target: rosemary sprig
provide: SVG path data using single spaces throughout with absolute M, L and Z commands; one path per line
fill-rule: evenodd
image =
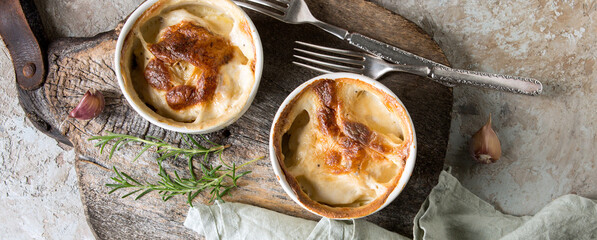
M 238 166 L 234 163 L 230 164 L 226 163 L 222 158 L 222 151 L 229 146 L 219 145 L 210 141 L 201 135 L 204 140 L 213 146 L 208 148 L 200 144 L 188 134 L 182 135 L 183 141 L 191 148 L 181 148 L 175 147 L 158 138 L 148 136 L 149 140 L 123 134 L 118 134 L 106 131 L 107 134 L 103 136 L 95 136 L 88 139 L 89 141 L 97 140 L 96 147 L 100 147 L 101 154 L 109 142 L 116 141 L 110 150 L 109 158 L 123 146 L 131 142 L 137 142 L 143 145 L 142 150 L 134 157 L 133 161 L 137 160 L 144 152 L 153 147 L 155 147 L 161 156 L 156 159 L 159 167 L 159 171 L 158 175 L 161 179 L 156 183 L 140 182 L 131 177 L 126 173 L 118 171 L 116 167 L 112 167 L 117 176 L 110 178 L 116 182 L 105 185 L 112 188 L 110 194 L 120 189 L 134 189 L 121 197 L 124 198 L 139 193 L 135 198 L 136 200 L 153 191 L 158 191 L 163 201 L 167 201 L 174 196 L 187 194 L 187 203 L 192 207 L 192 201 L 197 195 L 205 190 L 209 191 L 211 195 L 209 202 L 216 200 L 222 200 L 222 197 L 228 194 L 232 188 L 237 187 L 237 180 L 252 171 L 245 171 L 237 174 L 237 169 L 245 166 L 262 158 L 258 158 Z M 188 159 L 188 170 L 191 178 L 181 178 L 176 170 L 173 177 L 171 177 L 162 166 L 162 161 L 170 157 L 177 158 L 182 155 Z M 199 154 L 203 154 L 203 160 L 200 165 L 201 177 L 197 177 L 194 171 L 192 159 Z M 214 167 L 210 165 L 207 161 L 209 154 L 218 154 L 222 164 Z
M 245 163 L 237 167 L 234 163 L 230 165 L 223 162 L 223 166 L 212 167 L 201 164 L 202 176 L 194 180 L 187 178 L 181 178 L 175 170 L 172 178 L 162 166 L 160 161 L 158 161 L 160 180 L 156 183 L 141 183 L 128 175 L 119 171 L 114 166 L 113 169 L 117 176 L 110 178 L 117 183 L 111 184 L 106 184 L 106 186 L 113 188 L 109 193 L 113 193 L 117 190 L 125 188 L 130 188 L 135 189 L 121 197 L 124 198 L 139 193 L 135 198 L 136 200 L 153 191 L 158 191 L 163 201 L 167 201 L 174 196 L 187 194 L 187 203 L 192 206 L 192 201 L 197 195 L 205 190 L 209 191 L 211 195 L 209 202 L 216 200 L 222 200 L 223 196 L 227 195 L 232 188 L 237 187 L 237 180 L 243 176 L 250 173 L 252 171 L 245 171 L 237 174 L 236 170 L 262 158 L 258 158 Z M 228 183 L 225 179 L 229 179 Z
M 100 153 L 103 154 L 105 148 L 108 143 L 115 141 L 115 143 L 110 150 L 109 157 L 111 159 L 114 153 L 119 150 L 123 146 L 131 142 L 138 142 L 143 144 L 143 148 L 133 159 L 134 162 L 146 151 L 153 147 L 157 148 L 157 153 L 162 155 L 156 160 L 160 161 L 173 156 L 177 157 L 181 155 L 191 158 L 198 154 L 218 153 L 230 146 L 224 146 L 213 143 L 203 136 L 201 135 L 202 138 L 214 146 L 208 148 L 203 146 L 188 134 L 181 135 L 184 142 L 192 147 L 187 149 L 175 147 L 158 138 L 151 136 L 146 137 L 153 140 L 148 140 L 133 136 L 124 134 L 118 134 L 106 131 L 107 134 L 102 136 L 94 136 L 88 139 L 88 141 L 99 140 L 94 146 L 96 147 L 100 147 Z

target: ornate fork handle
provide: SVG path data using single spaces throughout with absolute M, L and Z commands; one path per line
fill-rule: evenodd
M 488 88 L 522 94 L 531 95 L 536 95 L 540 94 L 542 90 L 542 86 L 540 82 L 534 79 L 521 77 L 472 71 L 459 69 L 455 69 L 439 64 L 432 67 L 407 65 L 392 64 L 390 71 L 396 71 L 405 72 L 429 78 L 437 82 L 448 86 L 461 85 L 461 84 L 478 86 Z
M 542 91 L 542 84 L 537 80 L 529 78 L 481 72 L 472 71 L 452 68 L 442 65 L 436 65 L 431 70 L 428 76 L 432 79 L 441 82 L 445 82 L 459 85 L 462 84 L 473 85 L 505 91 L 529 95 L 539 95 Z
M 413 71 L 403 70 L 403 71 L 422 76 L 428 77 L 444 85 L 451 86 L 462 84 L 472 85 L 527 95 L 539 95 L 542 91 L 542 84 L 537 80 L 529 78 L 473 71 L 451 68 L 433 61 L 424 58 L 396 47 L 365 36 L 357 33 L 350 33 L 347 37 L 350 44 L 380 57 L 388 61 L 401 64 L 420 66 L 426 66 L 429 71 L 425 76 L 421 71 Z

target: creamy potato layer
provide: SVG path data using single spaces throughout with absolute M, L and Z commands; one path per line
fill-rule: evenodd
M 323 80 L 317 81 L 302 91 L 284 111 L 282 124 L 278 129 L 282 135 L 280 142 L 282 162 L 287 174 L 292 176 L 309 199 L 332 207 L 363 207 L 381 197 L 385 197 L 393 190 L 402 174 L 408 153 L 407 149 L 412 140 L 405 110 L 389 95 L 365 83 L 351 79 Z
M 133 91 L 146 106 L 158 115 L 160 120 L 174 125 L 197 129 L 206 128 L 228 120 L 239 114 L 247 101 L 255 83 L 255 49 L 250 31 L 244 16 L 228 1 L 213 2 L 208 0 L 167 0 L 157 2 L 138 20 L 125 41 L 122 62 L 127 90 Z

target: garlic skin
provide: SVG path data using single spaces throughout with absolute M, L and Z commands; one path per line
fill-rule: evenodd
M 501 145 L 496 133 L 491 126 L 491 114 L 486 124 L 473 135 L 471 140 L 470 149 L 472 155 L 475 160 L 481 163 L 488 164 L 496 162 L 501 156 Z
M 105 100 L 103 95 L 101 92 L 94 89 L 89 89 L 85 94 L 77 106 L 69 113 L 69 117 L 74 118 L 81 120 L 87 120 L 92 119 L 96 117 L 104 110 L 105 104 Z

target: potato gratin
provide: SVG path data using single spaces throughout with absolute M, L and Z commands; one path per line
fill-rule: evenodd
M 127 36 L 122 52 L 121 64 L 126 90 L 133 96 L 139 96 L 135 100 L 140 102 L 161 121 L 174 126 L 190 129 L 204 129 L 232 119 L 240 114 L 248 100 L 255 84 L 255 74 L 256 52 L 250 29 L 243 13 L 230 1 L 213 2 L 208 0 L 163 0 L 156 3 L 139 18 Z
M 275 151 L 287 181 L 296 194 L 299 201 L 310 210 L 324 216 L 332 218 L 354 218 L 367 215 L 382 206 L 401 178 L 409 153 L 409 148 L 413 141 L 412 127 L 406 111 L 394 97 L 364 82 L 347 78 L 342 78 L 334 80 L 324 79 L 317 80 L 305 88 L 286 106 L 274 127 L 273 139 Z

